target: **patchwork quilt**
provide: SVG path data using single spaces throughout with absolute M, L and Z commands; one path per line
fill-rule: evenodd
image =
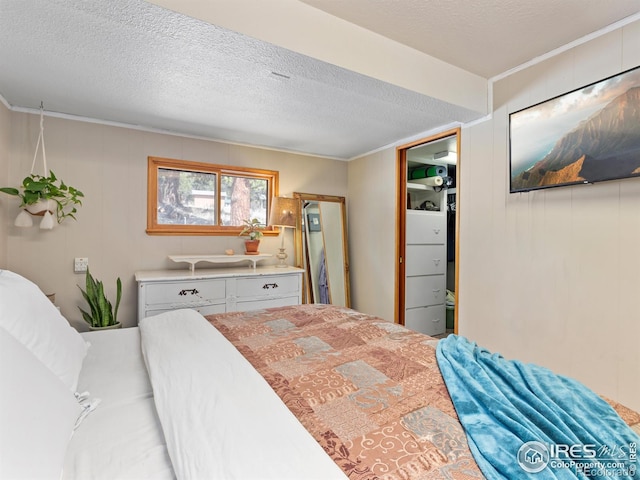
M 245 357 L 263 376 L 282 400 L 350 479 L 466 479 L 482 477 L 469 449 L 461 426 L 437 365 L 435 351 L 437 340 L 374 317 L 348 309 L 327 305 L 304 305 L 257 311 L 231 313 L 206 317 Z

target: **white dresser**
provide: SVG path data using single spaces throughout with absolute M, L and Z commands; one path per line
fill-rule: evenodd
M 254 268 L 245 266 L 231 268 L 197 269 L 192 273 L 188 270 L 167 270 L 139 271 L 134 274 L 138 285 L 138 320 L 168 311 L 184 308 L 192 308 L 204 315 L 227 312 L 255 310 L 265 308 L 300 304 L 302 299 L 302 279 L 303 269 L 292 267 L 258 266 Z

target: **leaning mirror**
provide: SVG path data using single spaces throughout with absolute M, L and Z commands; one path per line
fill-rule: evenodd
M 309 303 L 324 303 L 350 307 L 349 268 L 347 249 L 345 197 L 311 194 L 295 192 L 294 196 L 299 202 L 296 236 L 296 264 L 305 269 L 304 302 Z

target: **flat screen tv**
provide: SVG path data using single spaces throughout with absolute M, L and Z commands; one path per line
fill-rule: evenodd
M 640 176 L 640 66 L 510 114 L 509 118 L 510 172 L 510 193 L 521 192 L 546 188 L 596 182 Z

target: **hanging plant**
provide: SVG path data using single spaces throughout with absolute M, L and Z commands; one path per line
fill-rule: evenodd
M 44 127 L 43 106 L 41 102 L 40 111 L 40 131 L 32 164 L 30 176 L 25 177 L 20 188 L 6 187 L 0 188 L 0 192 L 19 197 L 21 201 L 20 207 L 23 208 L 13 224 L 20 227 L 30 227 L 33 223 L 29 214 L 44 216 L 39 227 L 43 229 L 52 229 L 56 223 L 61 223 L 67 218 L 74 218 L 78 206 L 82 205 L 81 199 L 84 195 L 80 190 L 67 185 L 56 177 L 53 171 L 47 169 L 46 155 L 44 141 Z M 41 144 L 44 170 L 44 175 L 35 174 L 34 171 L 38 150 Z
M 72 218 L 76 220 L 77 206 L 82 205 L 81 198 L 84 197 L 83 193 L 75 188 L 67 185 L 61 180 L 57 178 L 53 171 L 50 170 L 48 176 L 44 176 L 32 174 L 25 178 L 20 189 L 9 187 L 0 188 L 0 192 L 19 197 L 21 200 L 20 208 L 26 208 L 32 215 L 39 215 L 48 212 L 55 214 L 56 221 L 60 223 L 67 218 Z M 45 203 L 48 199 L 49 203 Z

